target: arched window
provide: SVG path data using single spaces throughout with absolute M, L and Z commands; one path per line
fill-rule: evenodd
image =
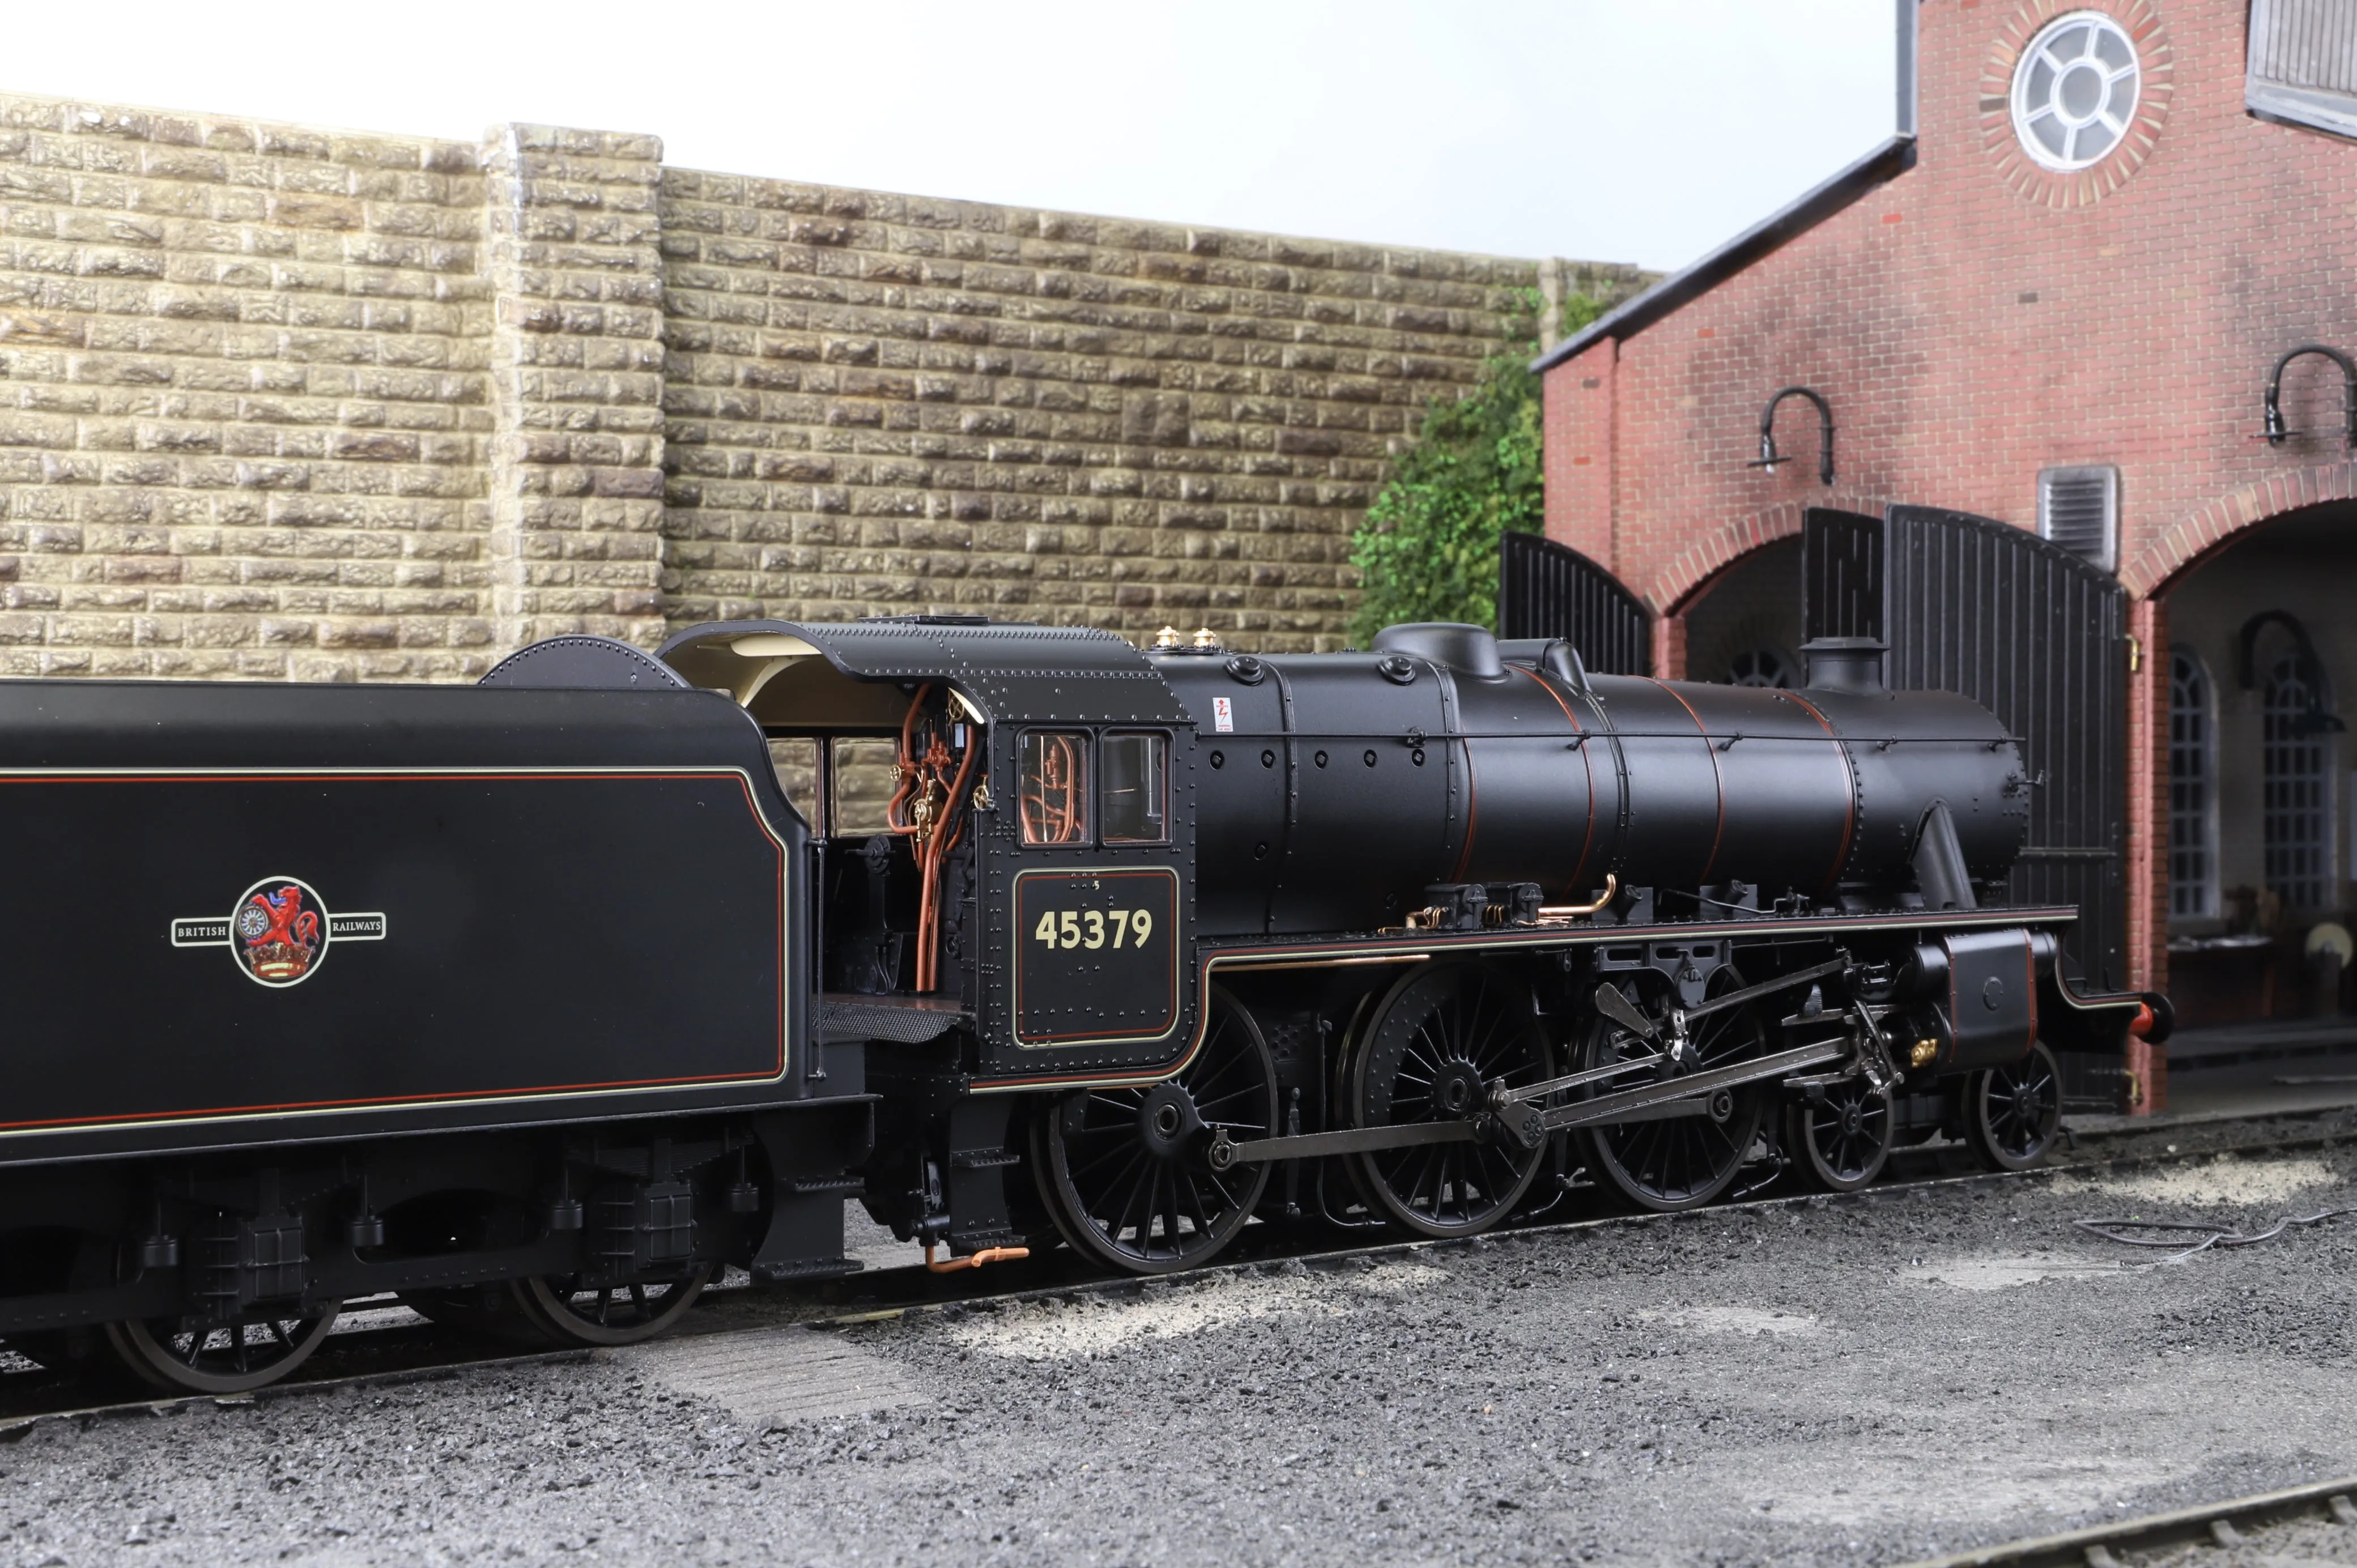
M 2172 649 L 2170 660 L 2169 751 L 2169 911 L 2172 918 L 2198 918 L 2215 915 L 2217 905 L 2215 829 L 2215 752 L 2212 690 L 2208 672 L 2198 655 Z
M 2297 654 L 2278 660 L 2269 671 L 2265 687 L 2263 746 L 2265 871 L 2267 886 L 2281 897 L 2287 910 L 2312 911 L 2326 908 L 2331 888 L 2331 790 L 2327 725 L 2317 722 L 2329 709 L 2316 675 Z

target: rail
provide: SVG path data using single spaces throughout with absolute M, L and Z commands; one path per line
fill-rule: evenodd
M 2357 1476 L 2152 1515 L 2083 1530 L 2025 1540 L 1908 1563 L 1903 1568 L 2115 1568 L 2119 1551 L 2139 1551 L 2203 1541 L 2230 1550 L 2245 1545 L 2241 1529 L 2321 1516 L 2344 1526 L 2357 1527 Z

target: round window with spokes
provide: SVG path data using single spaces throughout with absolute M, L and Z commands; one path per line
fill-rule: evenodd
M 2020 145 L 2032 160 L 2050 171 L 2069 172 L 2093 166 L 2120 145 L 2132 121 L 2140 92 L 2140 73 L 2136 46 L 2120 24 L 2104 12 L 2083 11 L 2059 16 L 2040 29 L 2022 53 L 2012 80 L 2011 117 Z

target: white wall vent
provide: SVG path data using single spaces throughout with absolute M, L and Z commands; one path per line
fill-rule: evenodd
M 2038 482 L 2038 531 L 2040 537 L 2068 550 L 2106 572 L 2117 571 L 2119 471 L 2111 466 L 2054 467 L 2040 471 Z
M 2357 138 L 2357 8 L 2345 0 L 2252 0 L 2248 21 L 2245 102 L 2248 112 L 2260 118 L 2309 127 L 2345 137 Z

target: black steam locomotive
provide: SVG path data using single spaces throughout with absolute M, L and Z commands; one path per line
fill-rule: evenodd
M 944 1269 L 1062 1240 L 1113 1267 L 1154 1273 L 1207 1260 L 1254 1217 L 1464 1235 L 1554 1202 L 1582 1176 L 1643 1207 L 1684 1208 L 1790 1166 L 1832 1188 L 1871 1181 L 1891 1147 L 1946 1130 L 2004 1167 L 2040 1157 L 2060 1109 L 2052 1049 L 2116 1052 L 2159 999 L 2075 994 L 2056 963 L 2071 909 L 1989 907 L 2022 840 L 2031 780 L 1992 715 L 1959 696 L 1885 692 L 1876 644 L 1813 643 L 1803 691 L 1588 677 L 1568 643 L 1501 643 L 1467 626 L 1394 627 L 1366 654 L 1263 658 L 1169 637 L 1151 654 L 1097 631 L 919 616 L 839 625 L 713 624 L 646 653 L 587 637 L 534 645 L 470 688 L 0 682 L 0 781 L 14 810 L 18 893 L 2 908 L 11 1068 L 0 1094 L 0 1337 L 44 1365 L 109 1357 L 167 1389 L 235 1391 L 283 1375 L 317 1346 L 346 1301 L 392 1292 L 431 1318 L 521 1337 L 617 1344 L 661 1331 L 729 1263 L 770 1282 L 843 1273 L 843 1203 L 854 1197 Z M 843 830 L 841 757 L 890 744 L 893 793 L 877 832 Z M 782 793 L 769 741 L 816 742 L 808 817 Z

